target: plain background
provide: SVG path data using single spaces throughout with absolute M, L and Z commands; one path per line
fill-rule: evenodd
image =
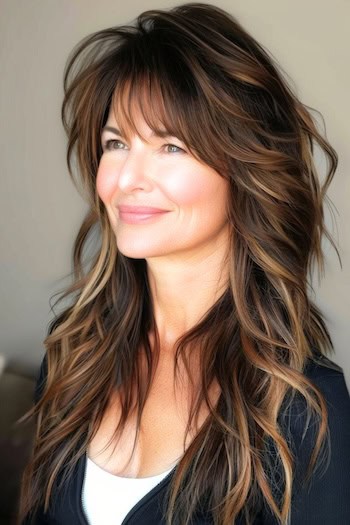
M 27 373 L 35 372 L 44 353 L 43 343 L 52 314 L 50 310 L 50 298 L 68 283 L 73 242 L 87 207 L 71 181 L 66 164 L 66 137 L 59 117 L 63 95 L 63 71 L 68 55 L 80 39 L 93 32 L 107 27 L 129 23 L 142 11 L 155 8 L 169 8 L 184 2 L 157 1 L 149 2 L 142 1 L 94 0 L 0 0 L 0 171 L 1 255 L 0 352 L 6 355 L 9 369 L 14 366 Z M 320 1 L 243 0 L 238 1 L 211 2 L 230 12 L 269 52 L 288 75 L 290 84 L 303 103 L 319 111 L 324 118 L 326 136 L 339 155 L 339 165 L 328 193 L 332 209 L 325 204 L 326 224 L 338 247 L 342 261 L 341 267 L 335 251 L 327 240 L 322 243 L 326 258 L 325 277 L 314 273 L 312 298 L 321 309 L 332 337 L 336 353 L 330 358 L 343 367 L 347 383 L 350 387 L 349 321 L 350 303 L 350 242 L 349 123 L 350 117 L 349 38 L 350 2 L 346 0 Z M 320 159 L 320 179 L 324 179 L 325 169 Z

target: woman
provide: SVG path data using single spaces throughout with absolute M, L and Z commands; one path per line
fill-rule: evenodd
M 62 117 L 68 136 L 67 163 L 72 176 L 71 156 L 75 150 L 82 192 L 90 207 L 74 244 L 74 281 L 62 297 L 74 297 L 50 325 L 33 410 L 37 423 L 33 454 L 23 476 L 19 524 L 194 524 L 342 524 L 350 523 L 349 482 L 350 399 L 342 369 L 327 357 L 334 347 L 320 311 L 308 297 L 308 273 L 315 259 L 322 268 L 321 238 L 327 233 L 323 218 L 323 199 L 337 166 L 337 153 L 319 133 L 310 112 L 293 93 L 269 55 L 230 14 L 212 5 L 189 3 L 167 10 L 149 10 L 139 15 L 135 24 L 104 29 L 83 39 L 70 58 L 65 71 Z M 331 163 L 322 188 L 313 161 L 313 141 L 317 142 Z M 87 264 L 83 251 L 98 225 L 101 238 Z

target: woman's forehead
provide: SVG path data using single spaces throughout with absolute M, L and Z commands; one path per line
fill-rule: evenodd
M 109 110 L 106 126 L 111 126 L 117 129 L 124 136 L 128 137 L 135 134 L 143 138 L 160 138 L 173 137 L 177 136 L 174 125 L 169 122 L 169 117 L 164 121 L 164 109 L 163 104 L 160 105 L 157 99 L 153 102 L 147 99 L 147 94 L 143 93 L 144 97 L 140 100 L 135 97 L 129 98 L 126 93 L 117 92 L 113 97 Z

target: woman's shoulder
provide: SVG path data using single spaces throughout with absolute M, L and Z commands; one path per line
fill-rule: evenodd
M 324 396 L 328 406 L 336 408 L 339 411 L 344 411 L 344 415 L 350 416 L 350 399 L 349 390 L 343 368 L 326 356 L 320 355 L 322 356 L 315 356 L 307 361 L 303 374 L 315 384 Z
M 345 407 L 348 411 L 350 407 L 350 396 L 343 369 L 333 361 L 324 355 L 319 355 L 315 353 L 312 358 L 308 359 L 304 371 L 304 375 L 314 383 L 321 391 L 325 396 L 327 401 L 332 404 L 334 403 Z M 47 353 L 45 353 L 40 364 L 37 376 L 34 398 L 36 403 L 42 394 L 45 385 L 47 373 Z
M 303 373 L 318 389 L 323 396 L 327 409 L 327 430 L 326 439 L 321 450 L 320 460 L 316 475 L 319 479 L 329 487 L 332 482 L 337 483 L 337 470 L 346 465 L 350 466 L 350 395 L 343 369 L 328 357 L 322 356 L 308 360 Z M 284 428 L 288 430 L 288 435 L 291 439 L 297 462 L 297 477 L 304 476 L 315 446 L 319 430 L 320 417 L 314 415 L 309 419 L 305 397 L 298 394 L 281 416 Z M 329 446 L 327 454 L 327 443 Z
M 339 426 L 344 426 L 350 427 L 350 395 L 343 369 L 337 364 L 326 356 L 314 354 L 313 358 L 308 359 L 303 373 L 320 391 L 324 397 L 329 411 L 329 424 L 336 428 Z M 287 417 L 293 431 L 295 435 L 301 430 L 303 419 L 302 414 L 305 414 L 305 398 L 298 393 L 286 411 L 282 405 L 281 417 Z M 45 353 L 42 359 L 37 376 L 34 397 L 35 404 L 39 401 L 44 389 L 46 381 L 48 364 L 47 361 L 47 353 Z
M 325 373 L 326 375 L 330 372 L 333 371 L 340 374 L 344 374 L 344 371 L 342 367 L 333 361 L 328 357 L 318 352 L 316 352 L 314 348 L 312 352 L 312 357 L 308 358 L 306 364 L 305 369 L 305 373 L 312 375 L 319 375 L 323 376 Z
M 291 429 L 295 446 L 296 465 L 293 494 L 293 509 L 292 522 L 296 524 L 307 523 L 311 525 L 322 523 L 349 523 L 350 513 L 350 479 L 349 475 L 350 469 L 350 395 L 343 369 L 327 357 L 323 357 L 309 360 L 304 371 L 306 377 L 311 380 L 323 396 L 327 407 L 327 434 L 311 477 L 307 479 L 308 466 L 314 450 L 319 429 L 320 418 L 308 420 L 304 404 L 300 403 L 298 408 L 294 407 L 291 419 Z
M 307 361 L 303 373 L 317 388 L 323 396 L 327 407 L 327 436 L 312 474 L 311 478 L 307 479 L 308 467 L 315 447 L 319 429 L 320 417 L 313 414 L 309 419 L 306 398 L 299 391 L 292 397 L 287 397 L 281 408 L 279 416 L 279 424 L 291 450 L 294 459 L 293 488 L 292 500 L 293 504 L 293 523 L 297 524 L 336 523 L 328 518 L 327 512 L 331 512 L 331 503 L 332 499 L 339 505 L 341 518 L 339 523 L 345 523 L 343 515 L 349 516 L 348 494 L 350 490 L 350 477 L 343 472 L 350 472 L 350 397 L 343 369 L 333 361 L 324 356 L 317 356 Z M 273 480 L 273 493 L 278 498 L 282 497 L 280 486 L 282 467 L 275 442 L 269 438 L 266 443 L 267 447 L 267 464 Z M 321 516 L 325 518 L 324 522 L 316 520 Z M 303 521 L 307 515 L 307 521 Z
M 335 433 L 340 429 L 350 432 L 350 396 L 343 368 L 326 356 L 315 354 L 313 357 L 308 359 L 304 368 L 303 374 L 319 391 L 325 400 L 328 411 L 328 423 L 331 431 Z M 282 407 L 280 417 L 289 423 L 292 433 L 298 436 L 304 428 L 307 414 L 306 407 L 306 398 L 298 391 L 292 398 L 288 397 Z

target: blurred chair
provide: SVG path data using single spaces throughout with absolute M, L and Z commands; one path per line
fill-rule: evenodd
M 21 476 L 30 454 L 34 435 L 34 422 L 19 425 L 15 422 L 33 405 L 33 399 L 35 384 L 35 378 L 26 377 L 13 370 L 7 372 L 2 356 L 0 356 L 0 488 L 0 525 L 14 525 L 18 506 L 19 491 Z

